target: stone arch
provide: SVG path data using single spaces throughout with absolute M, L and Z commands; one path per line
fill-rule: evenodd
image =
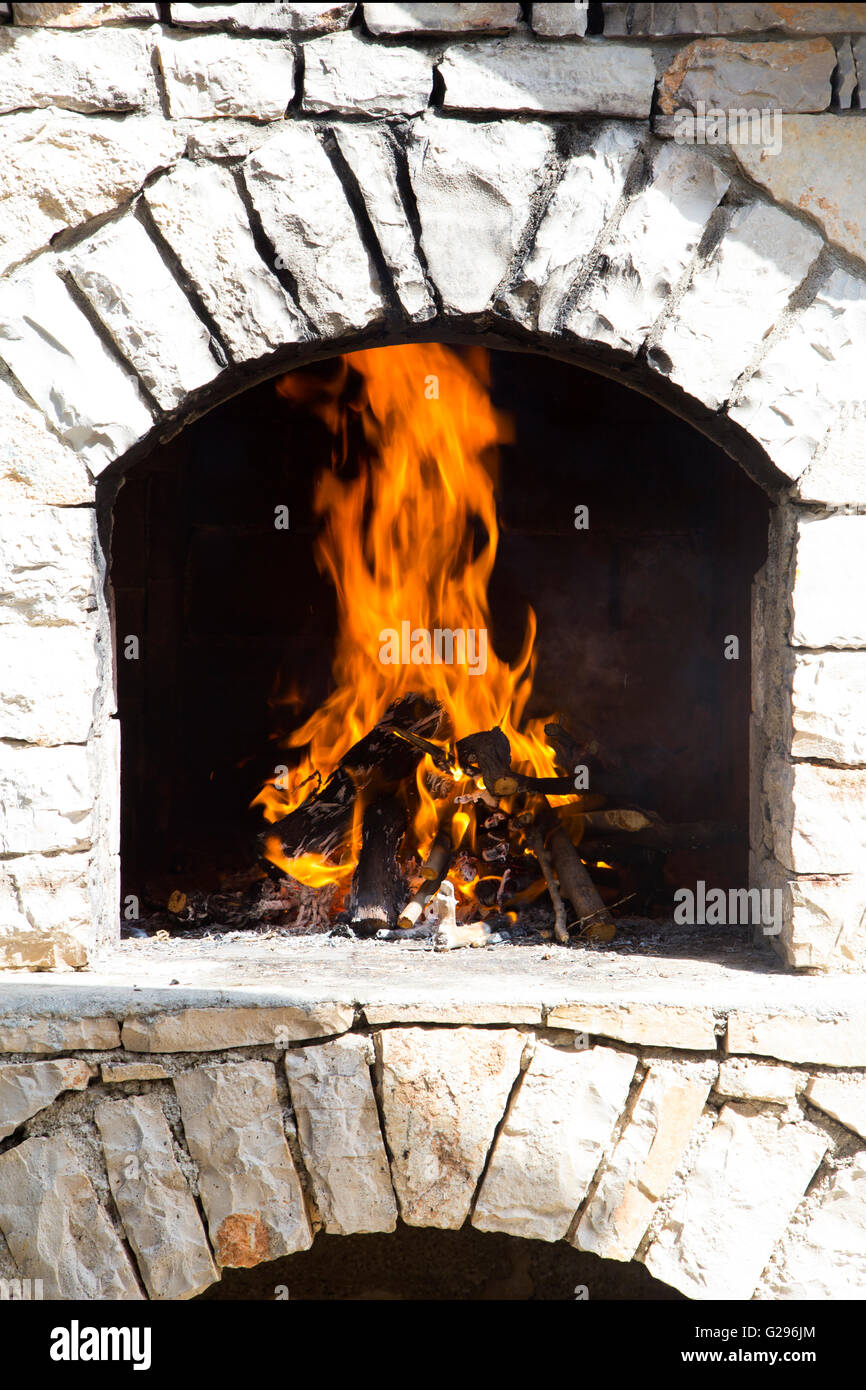
M 373 122 L 291 120 L 241 156 L 203 149 L 183 158 L 169 126 L 150 151 L 148 180 L 136 199 L 60 241 L 14 272 L 0 290 L 0 310 L 9 325 L 0 344 L 0 398 L 16 440 L 7 476 L 13 506 L 6 524 L 22 535 L 22 571 L 46 548 L 55 557 L 37 585 L 14 581 L 12 596 L 27 620 L 10 626 L 5 780 L 16 787 L 1 844 L 17 919 L 0 942 L 0 959 L 10 964 L 79 964 L 115 937 L 117 897 L 117 732 L 113 715 L 110 618 L 104 589 L 106 531 L 96 518 L 96 488 L 219 400 L 289 366 L 360 346 L 424 337 L 530 347 L 614 374 L 681 414 L 738 459 L 776 500 L 768 564 L 757 589 L 753 786 L 752 883 L 781 888 L 786 922 L 777 944 L 793 965 L 854 964 L 863 957 L 857 927 L 866 899 L 854 852 L 866 839 L 866 793 L 826 727 L 852 683 L 844 652 L 865 643 L 856 588 L 861 520 L 843 512 L 864 502 L 857 363 L 866 331 L 866 283 L 804 217 L 777 206 L 706 151 L 655 138 L 633 121 L 606 121 L 576 128 L 531 119 L 471 120 L 428 113 L 399 130 Z M 840 648 L 826 681 L 828 709 L 795 714 L 813 649 Z M 837 792 L 857 808 L 840 819 L 815 826 L 817 801 Z M 50 912 L 43 855 L 66 856 Z

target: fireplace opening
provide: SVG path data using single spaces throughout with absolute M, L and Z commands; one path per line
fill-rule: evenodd
M 122 748 L 121 836 L 124 931 L 204 934 L 229 930 L 415 935 L 443 944 L 532 943 L 553 939 L 630 942 L 671 930 L 676 889 L 748 887 L 750 589 L 766 554 L 769 500 L 733 461 L 686 422 L 622 384 L 570 364 L 526 353 L 419 344 L 370 350 L 307 367 L 249 390 L 210 412 L 127 472 L 114 504 L 111 558 Z

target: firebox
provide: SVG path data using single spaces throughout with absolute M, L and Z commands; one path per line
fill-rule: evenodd
M 746 889 L 749 883 L 750 596 L 753 578 L 766 559 L 767 497 L 728 456 L 671 412 L 609 378 L 539 354 L 416 343 L 348 354 L 268 381 L 220 406 L 128 472 L 116 499 L 111 546 L 122 748 L 122 891 L 126 931 L 200 934 L 233 930 L 427 936 L 439 943 L 648 942 L 675 931 L 682 894 Z M 714 918 L 734 940 L 750 936 L 750 921 L 734 922 Z

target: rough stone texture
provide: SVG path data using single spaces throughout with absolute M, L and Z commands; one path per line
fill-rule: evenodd
M 274 1065 L 256 1061 L 218 1066 L 202 1066 L 174 1078 L 189 1150 L 199 1166 L 199 1187 L 209 1226 L 210 1237 L 218 1265 L 245 1268 L 309 1247 L 313 1240 L 298 1178 L 289 1152 L 276 1092 Z
M 53 106 L 81 112 L 134 110 L 155 102 L 156 96 L 149 60 L 148 44 L 144 34 L 135 30 L 109 30 L 78 34 L 35 29 L 23 32 L 13 27 L 2 27 L 0 31 L 0 113 L 24 108 Z
M 0 826 L 0 854 L 39 853 L 88 849 L 91 843 L 93 799 L 86 750 L 82 745 L 55 747 L 22 747 L 0 742 L 0 801 L 5 811 Z
M 709 1005 L 660 1006 L 640 999 L 625 999 L 615 1004 L 604 1002 L 557 1006 L 547 1013 L 546 1023 L 549 1028 L 565 1028 L 591 1035 L 647 1045 L 678 1047 L 690 1049 L 715 1049 L 715 1022 L 713 1010 Z
M 398 1198 L 401 1218 L 407 1225 L 459 1229 L 465 1221 L 499 1120 L 502 1116 L 519 1069 L 525 1038 L 516 1031 L 460 1029 L 436 1030 L 411 1028 L 387 1030 L 377 1035 L 381 1095 L 387 1141 L 392 1158 L 391 1175 Z
M 269 240 L 296 281 L 301 307 L 324 336 L 337 336 L 379 323 L 385 310 L 375 269 L 360 239 L 356 221 L 337 173 L 311 124 L 288 124 L 276 137 L 258 149 L 244 164 L 244 180 Z
M 161 37 L 156 47 L 165 84 L 170 113 L 173 118 L 211 119 L 217 117 L 245 117 L 263 121 L 281 120 L 295 92 L 295 57 L 291 47 L 271 40 L 239 39 L 221 34 L 203 36 Z
M 100 1066 L 101 1078 L 102 1082 L 108 1084 L 169 1079 L 169 1073 L 162 1065 L 155 1063 L 105 1063 Z
M 727 1104 L 702 1147 L 682 1193 L 676 1198 L 663 1227 L 643 1260 L 651 1274 L 694 1299 L 748 1299 L 754 1291 L 762 1271 L 828 1147 L 824 1136 L 810 1127 L 782 1123 L 772 1116 L 759 1114 L 753 1108 Z
M 844 874 L 858 872 L 866 854 L 866 770 L 833 768 L 772 758 L 765 768 L 764 782 L 770 805 L 774 808 L 772 832 L 774 856 L 779 863 L 798 874 Z
M 236 362 L 243 362 L 297 341 L 304 335 L 300 317 L 292 301 L 258 254 L 246 212 L 230 171 L 218 168 L 183 166 L 148 188 L 145 199 L 156 224 L 196 288 Z
M 799 479 L 797 493 L 805 499 L 841 503 L 866 502 L 866 430 L 862 400 L 862 361 L 866 346 L 866 282 L 836 268 L 806 308 L 794 320 L 785 335 L 775 342 L 729 412 L 766 450 L 775 465 L 790 479 Z
M 500 1130 L 471 1222 L 477 1229 L 502 1232 L 527 1238 L 555 1241 L 565 1237 L 578 1206 L 583 1199 L 624 1106 L 636 1065 L 635 1056 L 600 1047 L 580 1051 L 562 1050 L 540 1041 Z
M 795 575 L 791 599 L 791 643 L 796 647 L 866 648 L 866 624 L 864 620 L 862 596 L 866 587 L 866 515 L 840 515 L 821 517 L 798 513 L 796 522 L 794 566 Z
M 511 3 L 367 3 L 363 5 L 364 23 L 372 34 L 455 34 L 470 31 L 491 33 L 500 33 L 513 29 L 519 21 L 520 5 Z
M 655 81 L 655 68 L 650 50 L 623 45 L 580 45 L 566 49 L 557 42 L 517 37 L 508 39 L 456 45 L 448 48 L 438 68 L 445 83 L 445 108 L 470 110 L 614 115 L 639 118 L 649 117 Z
M 805 1097 L 811 1104 L 832 1117 L 862 1138 L 866 1138 L 866 1083 L 861 1075 L 840 1081 L 822 1075 L 811 1079 L 806 1088 Z
M 0 861 L 0 959 L 5 966 L 51 968 L 64 963 L 82 965 L 86 960 L 81 945 L 91 935 L 91 901 L 89 889 L 88 858 L 85 854 L 60 858 L 26 854 Z
M 202 1292 L 219 1278 L 192 1193 L 173 1153 L 172 1136 L 158 1100 L 153 1097 L 136 1097 L 99 1103 L 94 1114 L 100 1134 L 112 1193 L 150 1299 L 163 1300 L 189 1299 Z
M 398 184 L 393 147 L 385 129 L 365 124 L 349 123 L 336 127 L 334 132 L 341 152 L 355 177 L 403 308 L 415 321 L 426 321 L 434 316 L 435 308 L 417 252 L 414 237 L 405 212 Z
M 788 1067 L 738 1058 L 728 1058 L 721 1063 L 718 1080 L 714 1088 L 717 1094 L 724 1098 L 787 1104 L 795 1098 L 803 1084 L 802 1074 Z
M 221 368 L 210 349 L 210 334 L 194 311 L 141 223 L 131 214 L 113 223 L 67 255 L 67 261 L 74 279 L 117 344 L 159 404 L 168 411 L 183 404 L 188 394 L 215 377 Z
M 112 1050 L 120 1046 L 120 1029 L 115 1019 L 107 1017 L 57 1018 L 45 1013 L 36 1018 L 16 1018 L 14 1022 L 0 1020 L 0 1053 L 51 1053 L 77 1049 L 86 1050 Z
M 354 3 L 290 3 L 286 0 L 276 0 L 276 3 L 234 3 L 230 4 L 190 3 L 173 3 L 170 7 L 172 23 L 182 27 L 217 27 L 239 32 L 278 32 L 318 33 L 344 28 L 348 23 L 356 7 Z
M 290 1042 L 344 1032 L 351 1027 L 354 1019 L 354 1009 L 349 1005 L 322 1003 L 306 1009 L 299 1007 L 271 1008 L 266 1007 L 190 1008 L 149 1018 L 126 1019 L 123 1026 L 123 1045 L 133 1052 L 204 1051 L 262 1044 L 285 1046 Z
M 83 460 L 50 430 L 45 416 L 20 394 L 5 377 L 0 376 L 0 508 L 11 508 L 36 502 L 64 507 L 86 505 L 93 502 L 93 485 Z
M 863 32 L 866 27 L 862 4 L 760 4 L 738 3 L 731 4 L 681 3 L 651 4 L 604 3 L 604 35 L 623 35 L 661 37 L 673 35 L 744 33 L 779 30 L 792 33 L 828 33 L 850 31 Z
M 835 1173 L 817 1209 L 809 1220 L 804 1232 L 793 1241 L 780 1270 L 770 1270 L 760 1296 L 776 1300 L 863 1300 L 866 1296 L 866 1153 L 856 1154 L 851 1165 Z
M 679 1166 L 693 1129 L 702 1113 L 716 1069 L 706 1065 L 689 1066 L 652 1063 L 640 1087 L 631 1114 L 611 1156 L 604 1165 L 599 1182 L 584 1211 L 571 1242 L 578 1248 L 592 1252 L 601 1257 L 625 1261 L 632 1260 L 658 1205 Z
M 816 220 L 831 240 L 864 262 L 866 256 L 866 128 L 857 120 L 841 121 L 835 116 L 791 116 L 783 117 L 781 123 L 781 153 L 743 144 L 732 146 L 733 152 L 747 174 L 768 191 L 773 198 L 808 214 Z
M 119 120 L 104 116 L 62 115 L 52 109 L 14 113 L 0 121 L 0 273 L 48 244 L 54 235 L 126 202 L 155 170 L 172 165 L 183 149 L 183 137 L 160 117 L 144 117 Z
M 494 1025 L 542 1025 L 544 1012 L 542 1005 L 514 1000 L 486 1001 L 482 999 L 457 1000 L 425 991 L 426 998 L 415 998 L 414 1002 L 395 1002 L 384 1004 L 364 1004 L 364 1017 L 370 1026 L 393 1023 L 410 1024 L 440 1024 L 481 1026 Z
M 588 13 L 588 4 L 571 0 L 571 3 L 533 3 L 531 11 L 531 28 L 543 37 L 557 38 L 583 37 L 586 32 Z
M 59 435 L 81 454 L 93 473 L 98 472 L 145 435 L 153 421 L 134 380 L 115 361 L 50 265 L 40 261 L 8 282 L 0 294 L 0 354 L 32 399 L 41 407 Z
M 604 126 L 589 147 L 569 159 L 537 230 L 531 252 L 520 269 L 514 288 L 506 297 L 510 309 L 524 326 L 546 332 L 554 331 L 566 297 L 574 284 L 586 259 L 616 207 L 640 142 L 640 128 L 617 123 Z
M 831 101 L 831 78 L 836 65 L 835 50 L 828 40 L 822 38 L 792 43 L 733 43 L 720 38 L 697 41 L 678 51 L 659 84 L 658 103 L 662 113 L 671 114 L 680 109 L 696 110 L 698 102 L 725 111 L 757 108 L 799 113 L 824 111 Z
M 418 113 L 428 106 L 432 90 L 432 65 L 429 55 L 410 48 L 383 45 L 366 41 L 354 29 L 313 40 L 304 46 L 303 107 L 310 111 L 358 112 L 368 116 Z
M 866 876 L 860 874 L 799 876 L 785 881 L 784 917 L 790 924 L 790 963 L 798 967 L 857 970 L 862 973 L 866 965 Z
M 823 1012 L 820 1016 L 786 1014 L 773 1016 L 754 1009 L 733 1009 L 728 1016 L 725 1046 L 729 1053 L 755 1054 L 798 1063 L 809 1062 L 820 1065 L 866 1067 L 866 1011 L 861 1009 L 836 1016 Z
M 79 744 L 87 740 L 93 720 L 93 703 L 99 676 L 92 625 L 53 627 L 0 624 L 0 738 L 42 745 Z M 18 850 L 37 849 L 35 845 L 23 845 Z
M 837 70 L 834 76 L 834 104 L 838 105 L 840 109 L 850 109 L 852 105 L 852 99 L 857 83 L 857 75 L 853 50 L 850 39 L 846 38 L 836 45 Z
M 487 307 L 519 247 L 533 201 L 553 152 L 552 131 L 539 123 L 514 124 L 495 122 L 477 125 L 427 115 L 413 126 L 409 149 L 409 171 L 420 215 L 422 246 L 427 264 L 440 292 L 446 313 L 480 313 Z
M 25 1121 L 48 1106 L 62 1093 L 69 1090 L 85 1090 L 95 1071 L 87 1062 L 65 1058 L 57 1061 L 42 1061 L 0 1066 L 0 1140 L 8 1137 Z
M 671 363 L 669 376 L 687 391 L 715 410 L 721 405 L 786 306 L 790 296 L 818 256 L 824 243 L 818 234 L 778 209 L 755 203 L 737 210 L 725 235 L 700 269 L 659 337 L 657 346 Z
M 819 653 L 797 653 L 793 660 L 791 695 L 791 734 L 787 751 L 796 757 L 850 765 L 866 765 L 866 655 L 856 652 L 823 652 Z
M 88 507 L 48 507 L 18 504 L 0 512 L 0 625 L 45 625 L 56 626 L 81 623 L 96 606 L 93 548 L 96 538 L 95 512 Z
M 852 48 L 858 86 L 856 96 L 856 105 L 861 109 L 866 109 L 866 36 L 853 43 Z
M 137 0 L 129 0 L 129 3 L 22 3 L 12 5 L 14 24 L 22 26 L 43 26 L 66 29 L 92 28 L 107 24 L 138 21 L 147 23 L 159 19 L 158 5 Z
M 395 1230 L 397 1211 L 370 1073 L 374 1051 L 368 1039 L 353 1035 L 320 1045 L 287 1050 L 284 1059 L 305 1167 L 310 1176 L 315 1202 L 327 1234 L 350 1234 Z
M 705 225 L 730 183 L 717 166 L 693 149 L 666 144 L 654 155 L 651 183 L 630 201 L 610 241 L 603 248 L 603 271 L 596 274 L 565 322 L 568 330 L 584 340 L 602 342 L 633 354 L 641 345 L 694 254 Z
M 51 1138 L 32 1138 L 0 1155 L 0 1226 L 22 1277 L 43 1280 L 43 1296 L 48 1299 L 99 1300 L 138 1300 L 142 1295 L 125 1250 L 98 1201 L 90 1181 L 67 1139 L 59 1134 Z

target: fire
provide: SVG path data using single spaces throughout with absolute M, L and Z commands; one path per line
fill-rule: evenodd
M 288 737 L 285 746 L 300 753 L 288 776 L 268 782 L 254 802 L 273 823 L 300 805 L 320 777 L 323 784 L 351 746 L 372 729 L 395 699 L 414 692 L 434 699 L 444 709 L 452 739 L 500 725 L 510 741 L 515 767 L 541 775 L 553 775 L 554 760 L 543 733 L 543 721 L 523 721 L 534 669 L 535 614 L 529 608 L 522 650 L 512 666 L 501 660 L 493 649 L 488 589 L 500 539 L 496 508 L 497 448 L 512 437 L 510 420 L 490 403 L 488 355 L 482 349 L 460 356 L 437 344 L 364 350 L 341 358 L 335 376 L 326 382 L 297 371 L 279 379 L 279 393 L 316 411 L 334 437 L 333 464 L 316 479 L 314 505 L 322 524 L 316 552 L 317 565 L 334 583 L 339 630 L 332 662 L 333 690 L 319 709 Z M 460 631 L 485 635 L 485 664 L 431 659 L 421 665 L 382 659 L 384 632 L 402 633 Z M 358 824 L 337 865 L 308 854 L 288 862 L 275 836 L 268 844 L 267 857 L 304 883 L 348 882 L 358 854 Z M 426 785 L 433 763 L 425 754 L 417 770 L 417 809 L 412 829 L 417 853 L 428 852 L 442 813 Z M 471 842 L 474 818 L 463 809 L 453 814 L 453 845 Z M 364 447 L 347 472 L 351 414 L 358 414 Z M 349 400 L 350 369 L 360 377 L 360 394 Z M 474 790 L 466 780 L 456 791 Z

